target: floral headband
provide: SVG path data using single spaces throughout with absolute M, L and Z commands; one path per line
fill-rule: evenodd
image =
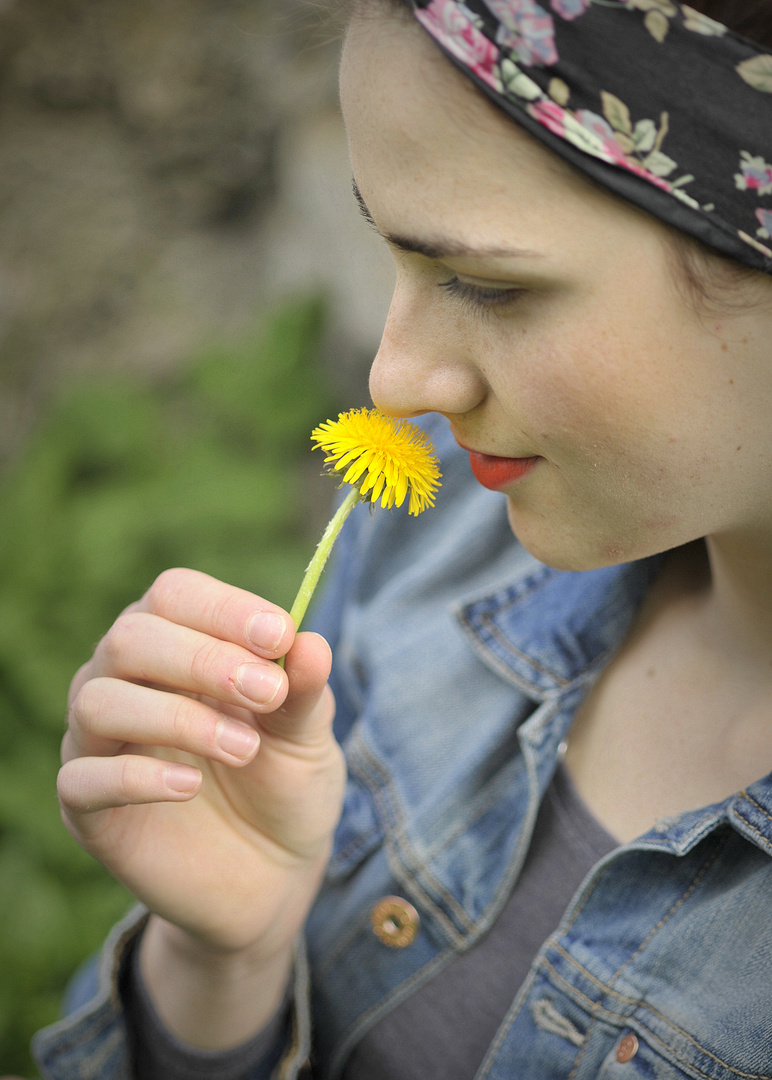
M 772 273 L 772 120 L 772 53 L 686 5 L 669 0 L 541 0 L 544 7 L 532 0 L 406 0 L 420 23 L 451 58 L 497 105 L 544 143 L 599 183 L 718 251 L 759 270 Z

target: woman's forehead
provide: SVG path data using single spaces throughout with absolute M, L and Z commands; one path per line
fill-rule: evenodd
M 400 232 L 414 228 L 439 230 L 442 223 L 466 234 L 456 236 L 458 243 L 491 243 L 492 234 L 502 231 L 502 245 L 524 247 L 567 240 L 570 233 L 583 232 L 597 215 L 608 229 L 617 220 L 625 225 L 639 214 L 595 186 L 497 110 L 446 61 L 419 27 L 389 15 L 355 17 L 346 40 L 341 68 L 341 101 L 349 139 L 355 180 L 372 216 L 383 231 Z M 506 238 L 510 225 L 518 235 Z

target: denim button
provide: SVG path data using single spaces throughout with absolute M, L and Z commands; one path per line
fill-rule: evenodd
M 415 907 L 406 900 L 397 896 L 385 896 L 371 910 L 371 921 L 373 932 L 382 943 L 392 948 L 403 948 L 409 946 L 415 939 L 420 923 L 420 917 Z
M 616 1057 L 618 1062 L 623 1063 L 627 1063 L 636 1055 L 639 1045 L 637 1037 L 633 1034 L 627 1034 L 622 1038 L 617 1049 Z

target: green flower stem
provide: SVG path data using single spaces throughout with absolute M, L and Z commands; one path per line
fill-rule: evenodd
M 328 524 L 311 560 L 291 609 L 290 614 L 298 631 L 334 543 L 346 519 L 353 508 L 361 499 L 360 491 L 353 486 L 350 491 Z

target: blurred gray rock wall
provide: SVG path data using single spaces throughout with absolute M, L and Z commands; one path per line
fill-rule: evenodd
M 13 451 L 45 399 L 73 372 L 132 368 L 152 379 L 191 356 L 200 345 L 248 326 L 262 307 L 291 292 L 322 286 L 332 298 L 333 320 L 331 349 L 352 387 L 352 404 L 363 403 L 363 361 L 374 349 L 388 301 L 392 276 L 387 257 L 359 219 L 352 199 L 345 140 L 337 108 L 337 43 L 323 40 L 301 0 L 0 0 L 0 459 Z

